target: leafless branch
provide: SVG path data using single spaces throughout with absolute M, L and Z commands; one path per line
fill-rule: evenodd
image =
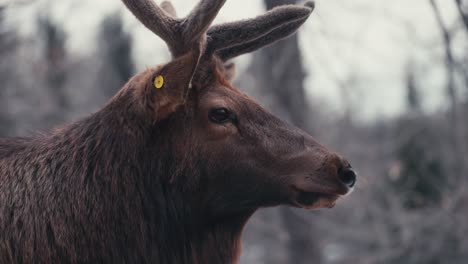
M 455 0 L 455 2 L 456 6 L 467 32 L 468 34 L 468 14 L 467 12 L 463 10 L 462 3 L 462 1 L 460 0 Z
M 15 6 L 31 4 L 34 0 L 0 0 L 0 10 L 1 10 L 7 7 L 11 6 Z

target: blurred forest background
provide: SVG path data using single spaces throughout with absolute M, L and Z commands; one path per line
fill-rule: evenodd
M 297 35 L 239 60 L 236 84 L 277 114 L 308 131 L 321 142 L 348 157 L 360 174 L 357 190 L 331 210 L 309 211 L 286 208 L 263 209 L 256 214 L 245 231 L 242 263 L 425 263 L 465 263 L 468 259 L 468 68 L 468 0 L 418 0 L 412 1 L 354 0 L 318 0 L 317 8 L 311 19 Z M 163 45 L 124 10 L 118 0 L 81 1 L 77 0 L 0 0 L 0 137 L 26 135 L 36 131 L 44 131 L 64 122 L 70 122 L 99 109 L 133 74 L 149 65 L 166 62 L 169 56 Z M 234 1 L 241 7 L 235 11 L 227 9 L 221 19 L 228 20 L 245 15 L 252 16 L 280 4 L 295 3 L 295 0 Z M 176 6 L 188 11 L 196 1 L 174 0 Z M 103 11 L 97 16 L 90 16 L 97 8 Z

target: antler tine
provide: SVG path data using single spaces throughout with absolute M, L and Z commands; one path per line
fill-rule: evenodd
M 177 17 L 177 14 L 175 9 L 171 2 L 167 1 L 163 1 L 160 5 L 160 7 L 170 15 L 174 17 Z
M 188 16 L 184 19 L 178 19 L 174 8 L 170 2 L 164 1 L 160 7 L 151 0 L 122 0 L 135 16 L 148 28 L 163 39 L 169 47 L 173 56 L 177 57 L 195 49 L 194 56 L 210 55 L 216 52 L 224 60 L 252 51 L 275 42 L 295 32 L 299 26 L 305 22 L 314 9 L 314 2 L 308 2 L 303 6 L 286 6 L 275 8 L 264 15 L 253 19 L 216 26 L 208 30 L 216 16 L 227 0 L 201 0 Z M 204 43 L 206 33 L 208 37 L 208 43 Z M 206 51 L 201 51 L 206 45 Z
M 122 0 L 127 7 L 135 16 L 139 20 L 149 29 L 164 40 L 170 47 L 174 40 L 173 32 L 178 22 L 177 20 L 169 16 L 158 6 L 157 6 L 153 0 Z
M 208 29 L 226 0 L 201 0 L 188 16 L 184 19 L 180 19 L 176 18 L 176 13 L 174 7 L 168 1 L 164 1 L 160 7 L 155 4 L 153 0 L 122 0 L 130 11 L 149 29 L 162 38 L 166 42 L 174 57 L 179 56 L 197 47 L 201 48 L 204 47 L 203 39 Z
M 296 21 L 307 19 L 313 10 L 313 2 L 309 2 L 307 6 L 296 6 L 292 5 L 276 7 L 263 15 L 252 19 L 246 20 L 214 26 L 208 31 L 208 43 L 207 52 L 208 54 L 220 49 L 224 49 L 257 39 L 271 32 L 282 25 Z
M 307 16 L 306 18 L 300 19 L 293 22 L 288 23 L 276 28 L 268 34 L 264 35 L 259 38 L 252 41 L 248 42 L 235 46 L 224 49 L 218 51 L 218 55 L 222 61 L 227 61 L 243 54 L 249 53 L 259 49 L 266 46 L 270 45 L 295 33 L 300 26 L 307 20 Z
M 198 4 L 186 18 L 184 21 L 184 39 L 190 43 L 197 41 L 205 34 L 220 10 L 224 4 L 225 4 L 226 0 L 201 0 Z

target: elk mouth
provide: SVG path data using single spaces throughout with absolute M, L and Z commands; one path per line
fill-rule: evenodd
M 328 208 L 332 208 L 336 205 L 336 201 L 341 196 L 337 194 L 332 194 L 317 192 L 310 192 L 306 191 L 293 187 L 295 194 L 291 202 L 293 206 L 300 208 L 309 209 Z

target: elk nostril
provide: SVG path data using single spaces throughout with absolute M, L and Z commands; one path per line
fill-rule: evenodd
M 346 168 L 339 171 L 339 175 L 338 175 L 341 182 L 345 184 L 346 186 L 350 188 L 354 187 L 356 180 L 357 177 L 355 172 L 351 169 L 350 168 Z

